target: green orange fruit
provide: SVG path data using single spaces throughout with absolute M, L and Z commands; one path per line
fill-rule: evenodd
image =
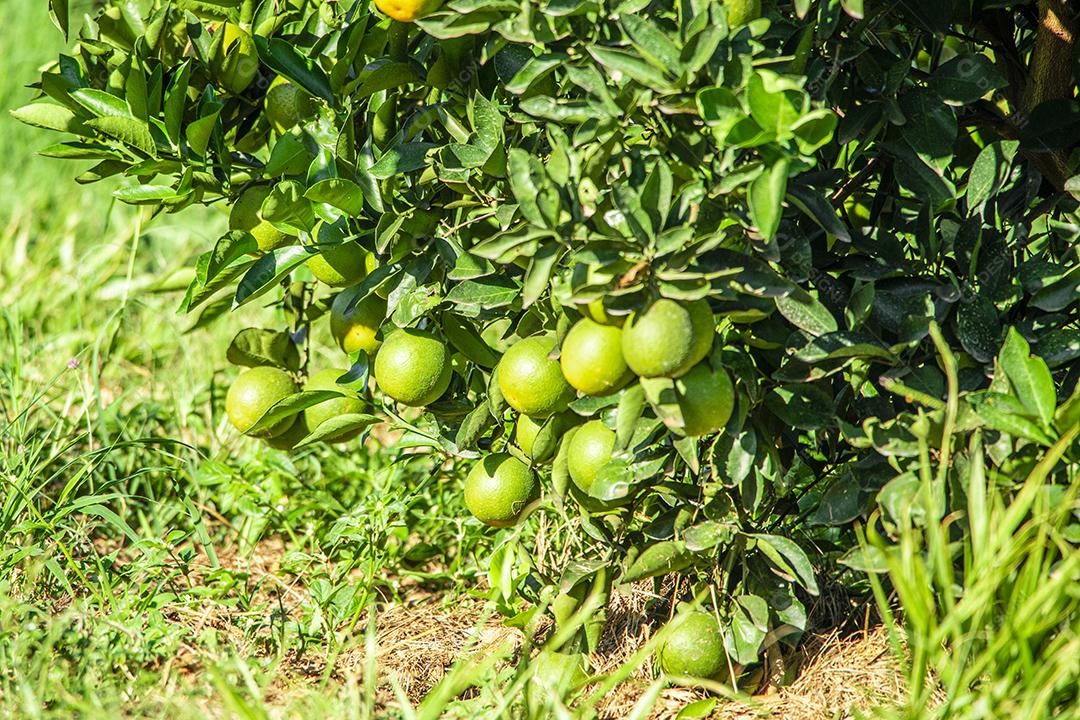
M 734 406 L 734 390 L 730 377 L 723 368 L 714 370 L 707 362 L 701 362 L 676 381 L 676 389 L 684 422 L 683 432 L 689 436 L 707 435 L 723 429 L 731 416 Z
M 727 11 L 727 22 L 729 27 L 734 28 L 740 27 L 760 17 L 762 9 L 761 0 L 723 0 L 723 4 Z
M 527 415 L 519 415 L 515 424 L 515 441 L 524 454 L 531 457 L 534 443 L 537 436 L 543 425 L 543 421 L 538 422 Z
M 360 282 L 375 266 L 376 260 L 374 255 L 355 242 L 347 242 L 336 244 L 319 246 L 319 253 L 307 261 L 308 268 L 318 280 L 332 287 L 347 287 Z
M 566 408 L 575 393 L 562 373 L 559 361 L 550 359 L 549 355 L 556 345 L 554 335 L 543 334 L 529 337 L 519 341 L 510 347 L 499 362 L 496 371 L 499 388 L 509 405 L 519 412 L 537 419 L 543 419 Z
M 284 134 L 301 122 L 313 116 L 317 107 L 315 99 L 301 88 L 279 75 L 271 83 L 267 90 L 264 100 L 265 114 L 273 129 L 280 134 Z
M 728 661 L 719 624 L 714 616 L 709 612 L 694 611 L 678 616 L 671 622 L 676 623 L 660 650 L 660 666 L 664 673 L 708 680 L 721 678 L 728 671 Z
M 290 428 L 297 416 L 290 416 L 257 433 L 250 433 L 251 428 L 279 401 L 297 392 L 296 384 L 290 375 L 283 370 L 267 366 L 260 366 L 247 369 L 241 373 L 231 385 L 226 396 L 226 413 L 231 423 L 240 432 L 258 437 L 273 437 L 282 434 Z
M 261 438 L 266 445 L 272 448 L 285 451 L 291 450 L 309 434 L 307 424 L 294 415 L 294 421 L 291 425 L 288 430 L 279 435 Z
M 615 325 L 621 327 L 625 324 L 626 315 L 614 315 L 608 312 L 605 306 L 602 298 L 592 301 L 587 304 L 582 311 L 585 316 L 598 323 L 604 325 Z
M 542 650 L 530 663 L 532 674 L 526 690 L 527 700 L 536 712 L 541 711 L 545 704 L 562 701 L 569 694 L 583 686 L 588 678 L 586 667 L 587 657 L 581 653 L 565 653 L 552 650 Z
M 615 432 L 609 429 L 600 420 L 593 420 L 582 425 L 570 440 L 567 450 L 567 466 L 572 481 L 583 492 L 591 496 L 593 485 L 601 468 L 611 459 L 616 438 Z
M 712 344 L 715 331 L 714 319 L 708 302 L 704 299 L 686 303 L 661 297 L 641 313 L 631 316 L 623 329 L 622 342 L 623 353 L 628 366 L 636 374 L 642 377 L 677 377 L 688 371 L 708 354 Z
M 330 323 L 331 334 L 344 352 L 350 354 L 362 350 L 370 357 L 374 355 L 381 345 L 380 327 L 385 319 L 387 310 L 386 300 L 373 293 L 349 308 L 355 295 L 346 290 L 336 296 L 331 306 Z
M 486 524 L 496 527 L 509 527 L 517 522 L 526 506 L 540 494 L 535 475 L 527 464 L 506 453 L 495 453 L 485 457 L 472 468 L 466 478 L 464 488 L 464 498 L 466 506 L 475 517 Z
M 579 391 L 592 396 L 605 395 L 618 390 L 634 378 L 623 356 L 622 343 L 623 330 L 617 326 L 600 324 L 588 318 L 583 318 L 572 327 L 562 342 L 560 362 L 562 371 L 569 384 Z
M 269 222 L 262 218 L 261 209 L 263 203 L 272 191 L 272 187 L 268 185 L 259 185 L 246 188 L 236 201 L 231 209 L 229 221 L 230 229 L 247 231 L 254 237 L 260 250 L 267 252 L 283 246 L 290 242 L 291 237 L 280 231 Z
M 344 396 L 327 400 L 307 408 L 304 413 L 307 428 L 311 433 L 325 423 L 343 415 L 359 414 L 364 412 L 364 404 L 352 390 L 338 384 L 337 379 L 346 374 L 347 370 L 328 368 L 312 374 L 304 386 L 304 391 L 331 390 L 341 392 Z M 326 442 L 345 442 L 359 436 L 364 428 L 360 427 L 332 434 L 322 438 Z
M 445 342 L 429 332 L 413 329 L 401 329 L 390 334 L 385 340 L 376 357 L 374 368 L 375 381 L 384 394 L 403 404 L 416 407 L 428 405 L 438 399 L 448 388 L 452 373 L 450 352 Z
M 211 64 L 221 85 L 230 93 L 239 94 L 248 88 L 256 77 L 259 66 L 259 57 L 254 41 L 249 33 L 233 23 L 225 23 L 221 31 L 224 35 L 220 46 Z

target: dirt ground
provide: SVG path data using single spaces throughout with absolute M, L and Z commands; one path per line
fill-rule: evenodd
M 849 615 L 843 629 L 805 634 L 796 651 L 780 654 L 776 645 L 766 655 L 763 665 L 746 674 L 740 688 L 744 700 L 720 699 L 710 717 L 725 720 L 772 718 L 791 720 L 853 717 L 853 712 L 900 698 L 905 688 L 885 630 L 867 615 L 856 619 Z M 504 626 L 498 616 L 485 611 L 483 601 L 465 598 L 446 608 L 441 597 L 418 586 L 407 590 L 401 602 L 385 604 L 376 616 L 374 642 L 379 672 L 379 699 L 389 706 L 395 703 L 394 685 L 416 704 L 463 655 L 477 658 L 508 645 L 518 657 L 525 641 L 522 631 Z M 657 625 L 657 617 L 647 615 L 645 598 L 651 591 L 632 589 L 614 594 L 604 634 L 591 666 L 600 673 L 613 671 L 649 640 Z M 285 658 L 276 681 L 265 699 L 271 704 L 309 690 L 325 678 L 358 684 L 369 662 L 360 644 L 331 658 L 314 650 Z M 218 551 L 221 564 L 249 574 L 251 584 L 285 614 L 308 600 L 304 588 L 279 567 L 284 548 L 278 539 L 265 540 L 251 555 Z M 603 718 L 626 717 L 656 674 L 648 660 L 606 696 L 599 708 Z M 673 719 L 688 703 L 710 697 L 702 690 L 675 687 L 663 691 L 651 717 L 657 720 Z M 225 633 L 234 625 L 228 618 L 210 612 L 175 619 L 200 629 L 212 626 Z M 188 657 L 181 654 L 166 672 L 198 673 L 198 660 L 193 651 Z

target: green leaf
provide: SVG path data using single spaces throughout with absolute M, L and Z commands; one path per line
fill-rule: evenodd
M 811 595 L 817 595 L 819 592 L 812 566 L 805 552 L 796 543 L 782 536 L 766 534 L 752 534 L 748 536 L 756 540 L 756 547 L 761 550 L 778 569 L 790 579 L 799 582 Z
M 542 246 L 533 258 L 527 270 L 522 293 L 522 306 L 527 308 L 537 301 L 548 288 L 549 284 L 557 263 L 563 254 L 564 250 L 559 244 L 549 243 Z
M 87 120 L 86 125 L 127 145 L 156 158 L 156 147 L 152 136 L 146 123 L 127 117 L 106 116 Z
M 929 87 L 939 96 L 951 104 L 958 105 L 970 104 L 997 89 L 1006 87 L 1007 82 L 996 69 L 991 58 L 981 55 L 960 55 L 938 67 L 930 78 Z
M 367 170 L 374 177 L 380 179 L 386 179 L 393 176 L 421 169 L 429 165 L 428 152 L 437 145 L 427 142 L 408 142 L 393 147 L 386 151 L 380 159 Z
M 1046 362 L 1041 358 L 1031 355 L 1028 343 L 1014 327 L 1010 327 L 999 355 L 998 360 L 1020 401 L 1028 411 L 1042 422 L 1044 426 L 1048 426 L 1053 417 L 1056 406 L 1056 392 L 1052 376 Z
M 750 77 L 746 95 L 751 115 L 758 126 L 771 135 L 778 138 L 786 137 L 794 123 L 799 119 L 807 102 L 801 90 L 791 85 L 779 75 L 767 70 L 761 70 Z
M 1019 141 L 999 141 L 990 144 L 982 149 L 973 164 L 969 174 L 966 195 L 968 207 L 973 209 L 978 208 L 999 191 L 1008 174 L 1011 164 L 1019 145 Z
M 1027 149 L 1039 152 L 1047 152 L 1073 146 L 1080 142 L 1080 103 L 1069 99 L 1056 99 L 1041 103 L 1032 110 L 1020 130 L 1019 137 L 1021 145 Z
M 787 425 L 806 430 L 817 430 L 828 426 L 834 421 L 835 411 L 833 398 L 823 389 L 815 385 L 801 383 L 776 387 L 765 396 L 765 406 Z
M 669 540 L 655 543 L 646 547 L 633 560 L 622 573 L 619 582 L 625 584 L 648 578 L 680 571 L 688 566 L 693 558 L 692 554 L 686 550 L 685 544 L 681 541 Z
M 829 109 L 819 108 L 802 115 L 791 127 L 791 132 L 795 137 L 799 152 L 805 155 L 810 155 L 829 143 L 832 139 L 839 120 L 838 115 Z
M 207 261 L 197 266 L 197 278 L 200 283 L 205 284 L 217 278 L 221 271 L 245 255 L 253 254 L 258 251 L 257 241 L 246 231 L 233 230 L 220 237 L 213 250 L 207 254 Z
M 320 98 L 333 107 L 335 103 L 335 97 L 328 78 L 322 69 L 311 59 L 305 56 L 292 44 L 280 38 L 268 39 L 256 34 L 253 39 L 261 60 L 270 68 L 306 90 L 314 96 Z
M 79 88 L 70 92 L 70 97 L 99 118 L 108 117 L 134 118 L 128 105 L 123 99 L 110 93 L 92 88 Z
M 442 313 L 442 328 L 451 344 L 468 359 L 482 367 L 493 368 L 498 361 L 498 356 L 484 341 L 479 333 L 468 323 L 460 319 L 452 313 Z
M 729 132 L 738 122 L 747 117 L 738 99 L 732 91 L 724 87 L 713 87 L 700 90 L 696 96 L 696 102 L 699 113 L 703 121 L 710 125 L 718 127 L 723 134 Z
M 304 197 L 311 201 L 328 204 L 340 210 L 350 217 L 360 217 L 363 211 L 364 197 L 361 188 L 353 182 L 343 178 L 328 178 L 313 185 L 304 193 Z
M 851 242 L 851 235 L 838 216 L 835 209 L 822 193 L 808 186 L 793 183 L 789 183 L 787 187 L 787 198 L 798 208 L 808 216 L 826 232 L 845 242 Z
M 63 34 L 66 41 L 69 35 L 69 27 L 70 17 L 68 0 L 49 0 L 49 12 L 50 18 L 56 26 Z
M 460 306 L 475 309 L 487 309 L 501 307 L 511 304 L 521 294 L 521 286 L 511 278 L 500 275 L 473 280 L 467 280 L 453 287 L 447 295 L 446 300 Z
M 619 20 L 634 46 L 646 60 L 662 71 L 667 71 L 675 75 L 680 74 L 682 67 L 681 54 L 680 50 L 670 38 L 653 23 L 635 14 L 628 13 L 620 15 Z
M 288 332 L 256 328 L 245 328 L 234 337 L 226 352 L 226 358 L 231 364 L 246 367 L 271 366 L 298 371 L 300 363 L 299 351 Z
M 1063 366 L 1080 357 L 1080 330 L 1067 329 L 1052 330 L 1041 336 L 1036 343 L 1036 353 L 1045 360 L 1050 369 Z
M 612 74 L 617 73 L 623 77 L 631 79 L 648 88 L 664 94 L 675 92 L 675 89 L 666 77 L 664 73 L 645 60 L 627 51 L 594 45 L 588 48 L 589 54 Z
M 761 235 L 767 239 L 773 238 L 777 232 L 783 210 L 783 201 L 786 191 L 790 163 L 786 158 L 777 161 L 764 173 L 751 183 L 748 200 L 751 218 Z
M 616 452 L 627 449 L 634 436 L 638 421 L 641 417 L 646 405 L 645 391 L 640 384 L 634 384 L 623 391 L 620 397 L 616 417 L 616 437 L 614 448 Z
M 25 124 L 46 129 L 77 134 L 86 134 L 85 127 L 78 119 L 72 110 L 63 106 L 45 102 L 37 102 L 10 111 L 13 118 Z
M 989 427 L 1017 438 L 1023 438 L 1048 447 L 1054 443 L 1054 439 L 1035 422 L 1028 418 L 1029 411 L 1018 399 L 1004 394 L 987 391 L 971 397 L 971 402 L 977 416 L 981 420 Z
M 233 307 L 237 308 L 248 303 L 269 291 L 295 268 L 310 258 L 311 252 L 304 246 L 289 246 L 272 251 L 257 260 L 246 272 L 238 285 L 234 296 Z
M 914 88 L 903 93 L 899 99 L 899 106 L 905 117 L 905 123 L 902 129 L 903 138 L 923 160 L 942 161 L 952 157 L 954 144 L 958 133 L 957 121 L 954 110 L 942 103 L 940 98 L 931 91 L 919 88 Z M 940 169 L 940 164 L 934 163 Z
M 891 361 L 895 359 L 894 354 L 879 341 L 871 335 L 853 332 L 838 331 L 824 334 L 808 342 L 793 353 L 792 358 L 807 363 L 817 363 L 822 361 L 858 357 L 868 357 Z
M 486 402 L 480 402 L 465 418 L 461 423 L 455 435 L 454 444 L 461 450 L 473 448 L 493 421 Z
M 836 320 L 826 307 L 818 300 L 802 289 L 797 289 L 789 295 L 776 297 L 775 301 L 778 311 L 792 324 L 813 336 L 818 336 L 838 331 L 838 326 Z
M 213 133 L 217 126 L 220 108 L 210 114 L 192 122 L 184 128 L 184 134 L 189 146 L 194 154 L 199 157 L 205 157 L 207 149 L 212 138 Z
M 989 362 L 994 356 L 998 348 L 1001 327 L 997 311 L 992 302 L 980 295 L 974 295 L 969 298 L 965 298 L 957 305 L 956 314 L 957 334 L 965 351 L 980 362 Z
M 346 413 L 326 420 L 319 424 L 316 429 L 302 439 L 295 447 L 299 448 L 323 441 L 333 441 L 338 438 L 349 435 L 360 429 L 382 422 L 382 418 L 375 415 L 364 413 Z
M 316 390 L 314 391 L 303 391 L 288 396 L 276 403 L 264 413 L 256 423 L 248 430 L 248 434 L 257 434 L 273 426 L 284 419 L 297 414 L 308 408 L 331 399 L 342 397 L 342 393 L 335 390 Z

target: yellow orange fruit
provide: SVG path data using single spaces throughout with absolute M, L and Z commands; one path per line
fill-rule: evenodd
M 336 296 L 331 306 L 330 323 L 331 334 L 344 352 L 350 354 L 362 350 L 370 357 L 374 355 L 381 344 L 380 328 L 386 316 L 387 306 L 386 300 L 373 293 L 357 303 L 350 310 L 354 294 L 346 290 Z
M 438 9 L 441 4 L 441 0 L 375 0 L 376 7 L 382 12 L 393 19 L 402 22 L 412 22 Z

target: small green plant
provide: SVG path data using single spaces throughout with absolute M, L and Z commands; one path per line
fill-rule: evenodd
M 931 423 L 913 423 L 919 452 L 907 471 L 886 485 L 879 496 L 881 511 L 865 528 L 865 542 L 847 560 L 868 570 L 879 608 L 888 623 L 896 656 L 902 660 L 909 693 L 901 707 L 882 709 L 882 716 L 901 718 L 1069 717 L 1080 700 L 1080 669 L 1075 661 L 1080 645 L 1080 598 L 1073 590 L 1080 579 L 1080 502 L 1080 392 L 1056 409 L 1044 361 L 1027 357 L 1018 335 L 1011 335 L 998 360 L 1004 376 L 1021 398 L 1041 394 L 1057 432 L 1055 443 L 1044 449 L 1004 433 L 963 427 L 962 415 L 979 394 L 958 394 L 955 359 L 940 337 L 935 335 L 951 387 L 942 434 L 930 432 Z M 874 573 L 887 573 L 891 596 Z M 901 615 L 893 615 L 893 597 Z

